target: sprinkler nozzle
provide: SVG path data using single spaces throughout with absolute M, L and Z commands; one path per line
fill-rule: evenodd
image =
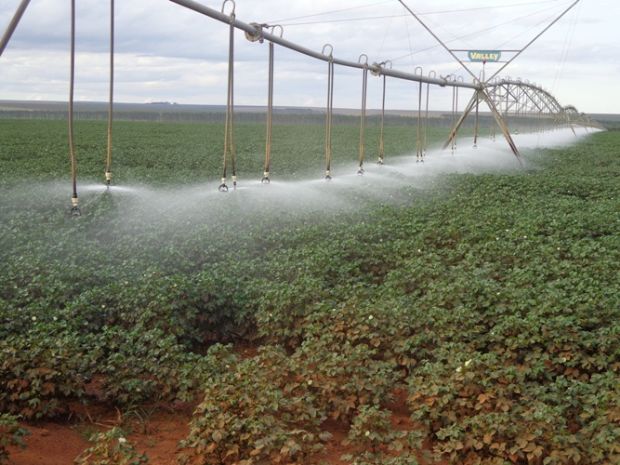
M 110 171 L 106 171 L 105 174 L 105 178 L 106 184 L 109 188 L 110 187 L 112 179 L 112 172 Z
M 76 194 L 71 199 L 71 208 L 70 212 L 73 217 L 77 217 L 81 216 L 81 212 L 79 206 L 79 200 Z
M 233 185 L 233 189 L 236 189 L 237 183 L 237 179 L 236 175 L 233 175 L 232 178 Z
M 221 183 L 218 189 L 221 192 L 228 192 L 228 187 L 226 184 L 226 179 L 224 176 L 221 180 Z
M 360 166 L 357 172 L 358 177 L 359 176 L 363 176 L 365 172 L 363 168 L 363 167 Z
M 270 182 L 270 175 L 269 171 L 265 171 L 263 174 L 263 178 L 261 179 L 261 183 L 265 184 L 269 184 Z
M 330 170 L 326 170 L 325 175 L 325 180 L 330 181 L 332 180 L 331 172 Z
M 378 166 L 379 165 L 383 165 L 384 164 L 384 160 L 383 157 L 379 157 L 377 161 Z

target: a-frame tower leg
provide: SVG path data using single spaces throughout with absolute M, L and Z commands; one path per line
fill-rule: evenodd
M 447 141 L 446 142 L 443 147 L 444 149 L 449 146 L 457 135 L 462 125 L 467 117 L 477 105 L 480 100 L 484 100 L 489 108 L 495 120 L 517 160 L 522 164 L 522 160 L 517 147 L 511 135 L 506 121 L 500 113 L 485 89 L 478 89 L 474 94 L 461 116 L 451 131 Z

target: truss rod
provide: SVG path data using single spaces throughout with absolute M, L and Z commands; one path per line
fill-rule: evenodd
M 532 90 L 539 94 L 544 95 L 551 100 L 556 107 L 560 109 L 563 107 L 561 105 L 554 96 L 544 89 L 536 85 L 530 83 L 526 83 L 518 80 L 509 80 L 503 79 L 499 81 L 492 83 L 485 83 L 483 87 L 488 88 L 501 87 L 507 85 L 514 85 L 518 86 L 522 88 L 527 88 Z
M 2 55 L 10 39 L 21 19 L 24 13 L 30 2 L 30 0 L 22 0 L 17 9 L 4 34 L 0 40 L 0 56 Z
M 517 58 L 528 48 L 535 42 L 548 30 L 555 24 L 572 9 L 578 4 L 580 0 L 576 0 L 567 8 L 555 19 L 548 25 L 529 42 L 517 53 L 500 68 L 493 75 L 488 78 L 487 82 L 492 79 L 500 73 Z
M 403 0 L 398 0 L 401 5 L 425 28 L 448 53 L 469 73 L 473 79 L 475 83 L 478 79 L 472 71 L 466 66 L 462 60 L 458 58 L 454 52 L 423 22 Z
M 274 34 L 259 30 L 259 28 L 236 19 L 232 22 L 230 17 L 216 10 L 203 5 L 192 0 L 169 0 L 172 2 L 204 15 L 212 18 L 226 24 L 233 24 L 235 28 L 242 30 L 251 35 L 256 35 L 260 34 L 264 39 L 268 41 L 298 52 L 310 57 L 327 62 L 333 60 L 334 64 L 351 68 L 363 69 L 364 65 L 357 62 L 339 59 L 335 57 L 328 56 L 316 51 L 307 48 L 287 40 Z M 460 87 L 474 89 L 480 89 L 479 85 L 474 83 L 458 82 L 407 73 L 389 69 L 374 64 L 367 67 L 375 73 L 405 80 L 417 82 L 422 82 L 441 86 Z M 474 78 L 476 77 L 470 72 Z

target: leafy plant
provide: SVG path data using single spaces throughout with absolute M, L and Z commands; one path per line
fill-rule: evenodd
M 329 436 L 321 433 L 320 426 L 325 417 L 313 404 L 313 396 L 297 383 L 293 382 L 294 376 L 285 353 L 274 349 L 266 349 L 253 359 L 233 361 L 228 371 L 213 379 L 206 387 L 204 399 L 195 411 L 187 439 L 182 442 L 181 462 L 195 465 L 229 463 L 247 464 L 268 461 L 272 463 L 303 464 L 305 457 L 322 449 L 321 441 Z
M 94 444 L 82 452 L 74 461 L 74 465 L 135 465 L 148 464 L 149 460 L 146 454 L 141 454 L 137 452 L 134 445 L 128 440 L 124 431 L 118 427 L 114 427 L 108 431 L 94 434 L 89 440 Z

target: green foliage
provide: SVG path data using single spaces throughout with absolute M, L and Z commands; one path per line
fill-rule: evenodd
M 28 434 L 28 431 L 20 426 L 16 417 L 8 414 L 2 413 L 0 415 L 0 464 L 8 463 L 9 456 L 8 447 L 13 446 L 26 447 L 23 438 Z
M 425 192 L 405 185 L 392 200 L 350 199 L 360 209 L 272 212 L 269 202 L 251 211 L 235 196 L 222 197 L 208 213 L 187 218 L 182 203 L 161 206 L 152 191 L 153 209 L 116 194 L 89 197 L 88 212 L 77 221 L 65 218 L 66 190 L 55 183 L 32 183 L 33 179 L 64 176 L 66 160 L 64 133 L 56 123 L 0 121 L 9 142 L 0 147 L 0 162 L 10 175 L 0 181 L 0 356 L 0 410 L 34 419 L 64 414 L 69 401 L 103 401 L 131 409 L 146 403 L 191 399 L 197 391 L 205 394 L 194 416 L 183 454 L 189 463 L 301 463 L 310 460 L 328 438 L 324 431 L 331 421 L 350 432 L 350 440 L 363 445 L 347 459 L 353 463 L 416 463 L 416 434 L 403 435 L 389 416 L 394 389 L 409 386 L 408 405 L 414 421 L 439 459 L 456 464 L 610 465 L 618 462 L 619 422 L 620 321 L 618 183 L 618 133 L 595 134 L 572 147 L 527 154 L 527 171 L 442 176 Z M 222 127 L 217 125 L 118 123 L 118 182 L 137 181 L 157 185 L 199 182 L 219 171 Z M 321 171 L 322 127 L 280 126 L 273 171 L 291 178 Z M 80 166 L 84 177 L 100 179 L 103 125 L 80 122 Z M 260 173 L 263 126 L 239 125 L 239 165 Z M 340 161 L 355 160 L 355 126 L 338 128 L 336 150 Z M 411 127 L 395 127 L 386 139 L 390 156 L 411 150 Z M 263 345 L 256 357 L 241 358 L 215 342 Z
M 121 428 L 115 427 L 107 431 L 95 434 L 90 438 L 90 442 L 94 444 L 82 452 L 74 461 L 74 465 L 140 465 L 149 463 L 148 457 L 144 454 L 140 454 L 136 451 L 135 446 L 126 438 L 126 434 Z
M 320 431 L 320 425 L 325 418 L 323 413 L 315 407 L 312 393 L 308 391 L 293 370 L 290 361 L 284 352 L 273 349 L 266 349 L 253 359 L 232 361 L 227 370 L 218 377 L 211 379 L 205 390 L 204 400 L 195 411 L 188 438 L 182 443 L 181 463 L 202 464 L 230 463 L 247 464 L 265 462 L 273 463 L 302 464 L 305 457 L 320 450 L 322 438 L 327 438 Z
M 364 449 L 369 449 L 374 452 L 378 450 L 379 446 L 383 444 L 387 444 L 403 436 L 403 434 L 399 434 L 394 431 L 391 424 L 391 420 L 392 412 L 375 406 L 369 406 L 365 405 L 360 407 L 357 414 L 353 420 L 348 434 L 347 441 L 362 447 Z
M 84 383 L 92 369 L 93 361 L 91 354 L 82 351 L 79 335 L 69 332 L 61 332 L 53 335 L 47 332 L 51 328 L 47 327 L 42 330 L 37 328 L 21 335 L 12 335 L 0 341 L 0 410 L 22 416 L 27 419 L 33 418 L 52 417 L 67 411 L 63 400 L 81 397 L 84 393 Z M 36 321 L 31 322 L 36 326 Z
M 93 350 L 103 355 L 93 371 L 94 378 L 98 377 L 102 380 L 96 394 L 98 399 L 122 406 L 129 407 L 149 402 L 171 402 L 175 400 L 188 401 L 193 399 L 194 394 L 209 377 L 212 365 L 210 359 L 187 352 L 185 348 L 177 343 L 172 335 L 168 335 L 157 329 L 147 329 L 142 324 L 128 330 L 117 327 L 104 328 L 102 336 Z
M 418 465 L 418 460 L 415 451 L 419 450 L 420 445 L 415 433 L 410 433 L 394 429 L 391 422 L 392 412 L 375 406 L 361 406 L 352 422 L 346 442 L 354 446 L 359 452 L 352 454 L 346 454 L 341 458 L 355 465 L 378 465 L 382 464 L 401 465 Z

